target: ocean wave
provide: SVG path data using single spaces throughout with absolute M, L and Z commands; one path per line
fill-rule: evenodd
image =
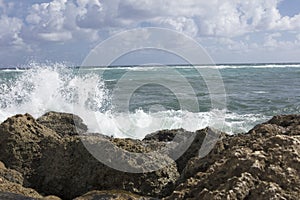
M 88 67 L 83 66 L 79 67 L 75 67 L 73 66 L 68 68 L 79 69 L 82 71 L 92 72 L 103 71 L 117 70 L 134 71 L 154 71 L 158 70 L 162 68 L 167 69 L 204 69 L 208 68 L 217 69 L 242 69 L 247 68 L 251 69 L 259 68 L 263 69 L 264 68 L 300 68 L 300 64 L 284 64 L 281 63 L 277 64 L 231 64 L 233 65 L 228 64 L 222 65 L 223 64 L 209 65 L 196 65 L 198 64 L 192 65 L 148 65 L 126 66 L 110 66 L 104 67 L 106 66 Z M 22 72 L 25 70 L 29 70 L 34 67 L 41 65 L 43 66 L 41 67 L 46 67 L 49 65 L 34 63 L 22 68 L 10 68 L 0 69 L 0 72 Z M 55 63 L 57 64 L 52 64 L 55 65 L 62 65 L 59 63 Z
M 63 64 L 56 64 L 50 65 L 34 66 L 15 77 L 6 81 L 1 83 L 0 88 L 0 120 L 2 121 L 9 116 L 20 113 L 29 113 L 36 117 L 41 115 L 48 111 L 72 112 L 75 106 L 84 109 L 87 107 L 90 109 L 101 109 L 107 96 L 103 81 L 97 74 L 92 73 L 81 75 L 75 75 L 72 70 L 68 68 Z
M 230 133 L 246 132 L 256 124 L 268 118 L 266 116 L 254 114 L 240 114 L 223 111 L 214 110 L 196 113 L 182 110 L 165 110 L 153 112 L 146 112 L 140 109 L 133 112 L 125 113 L 119 113 L 114 111 L 113 107 L 108 106 L 111 98 L 102 78 L 91 70 L 91 73 L 77 74 L 70 68 L 63 64 L 55 64 L 51 65 L 36 65 L 26 70 L 10 81 L 2 82 L 0 86 L 0 121 L 4 121 L 6 118 L 19 113 L 29 113 L 36 118 L 49 111 L 53 111 L 73 113 L 81 116 L 91 132 L 99 132 L 103 134 L 119 137 L 143 138 L 146 134 L 163 129 L 172 129 L 183 128 L 189 131 L 194 131 L 209 126 Z M 212 121 L 221 111 L 225 116 L 225 123 L 219 125 Z
M 196 68 L 207 68 L 224 69 L 234 69 L 255 68 L 300 68 L 300 64 L 236 64 L 232 65 L 224 65 L 206 66 L 199 66 L 195 65 Z
M 116 70 L 137 71 L 149 71 L 158 70 L 162 68 L 167 69 L 194 69 L 192 68 L 199 69 L 204 69 L 208 68 L 215 69 L 234 69 L 255 68 L 300 68 L 300 64 L 244 64 L 224 65 L 220 64 L 212 65 L 198 65 L 194 64 L 196 65 L 168 65 L 148 66 L 118 66 L 100 67 L 96 67 L 88 68 L 82 67 L 81 70 L 91 70 L 89 71 L 96 70 Z
M 145 112 L 142 110 L 138 110 L 130 114 L 121 113 L 113 113 L 109 112 L 105 113 L 95 113 L 97 120 L 97 124 L 89 124 L 90 130 L 94 132 L 99 132 L 117 137 L 127 137 L 141 139 L 148 134 L 159 130 L 170 129 L 177 129 L 182 128 L 189 131 L 195 131 L 209 126 L 230 134 L 240 133 L 244 133 L 250 130 L 255 125 L 269 119 L 269 117 L 257 114 L 240 114 L 228 112 L 224 114 L 225 122 L 218 125 L 213 122 L 215 113 L 220 113 L 220 111 L 213 110 L 208 112 L 201 112 L 195 113 L 187 111 L 177 110 L 178 111 L 172 110 L 162 111 L 153 113 L 149 112 Z M 132 127 L 128 127 L 128 119 L 132 123 Z
M 286 64 L 288 65 L 282 64 L 274 64 L 266 65 L 264 64 L 260 65 L 252 64 L 254 65 L 248 64 L 243 64 L 237 65 L 239 64 L 231 65 L 198 65 L 194 64 L 196 65 L 168 65 L 148 66 L 119 66 L 99 67 L 94 67 L 90 68 L 82 67 L 81 70 L 91 70 L 89 71 L 96 70 L 116 70 L 137 71 L 145 71 L 158 70 L 162 68 L 167 69 L 194 69 L 192 68 L 199 69 L 211 68 L 214 69 L 225 69 L 254 68 L 300 68 L 300 64 Z

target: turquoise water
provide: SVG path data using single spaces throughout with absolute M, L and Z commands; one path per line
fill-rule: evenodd
M 75 113 L 79 110 L 87 110 L 94 113 L 97 119 L 97 125 L 87 116 L 82 116 L 91 130 L 114 136 L 126 137 L 117 123 L 121 122 L 128 118 L 138 125 L 137 128 L 131 128 L 132 133 L 130 137 L 142 138 L 146 134 L 160 129 L 183 128 L 193 131 L 211 125 L 211 119 L 215 111 L 211 103 L 211 95 L 213 91 L 209 91 L 207 84 L 199 72 L 211 68 L 211 66 L 167 66 L 141 66 L 137 67 L 83 68 L 70 69 L 63 65 L 58 64 L 50 66 L 36 66 L 27 70 L 8 69 L 0 71 L 0 117 L 1 121 L 14 114 L 27 112 L 37 117 L 50 110 Z M 216 66 L 224 85 L 226 101 L 226 108 L 222 111 L 225 115 L 225 124 L 217 128 L 230 133 L 246 132 L 256 124 L 264 121 L 277 114 L 283 114 L 300 113 L 300 64 L 248 64 L 246 65 L 220 65 Z M 197 109 L 193 106 L 189 106 L 195 96 L 198 102 Z M 188 106 L 182 107 L 182 102 Z M 128 103 L 125 97 L 129 96 Z M 117 93 L 118 89 L 122 92 Z

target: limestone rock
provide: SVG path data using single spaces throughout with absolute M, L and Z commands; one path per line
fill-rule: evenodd
M 4 192 L 0 191 L 0 199 L 3 200 L 36 200 L 36 198 L 34 198 L 18 194 L 8 192 Z
M 97 145 L 104 147 L 109 144 L 109 140 L 105 137 L 89 136 L 77 137 L 67 137 L 63 138 L 62 143 L 48 147 L 48 150 L 44 152 L 44 155 L 37 170 L 37 176 L 33 177 L 32 180 L 34 187 L 46 194 L 53 194 L 61 197 L 64 199 L 70 199 L 85 193 L 91 190 L 102 190 L 119 189 L 133 192 L 137 194 L 157 197 L 169 195 L 171 189 L 179 176 L 175 163 L 162 169 L 153 172 L 143 173 L 129 173 L 116 170 L 105 165 L 94 158 L 87 150 L 81 141 L 94 143 Z M 137 163 L 122 163 L 122 157 L 119 158 L 119 163 L 112 163 L 118 165 L 128 164 L 134 166 L 139 164 Z M 115 156 L 115 152 L 110 150 L 105 154 L 108 158 L 111 156 Z M 141 151 L 143 150 L 135 147 L 138 146 L 133 144 L 134 148 L 130 151 Z
M 16 115 L 10 118 L 9 118 L 0 125 L 0 158 L 5 164 L 8 167 L 22 173 L 27 182 L 27 177 L 29 177 L 34 173 L 34 169 L 38 166 L 38 161 L 42 155 L 42 146 L 40 145 L 41 141 L 46 140 L 59 140 L 60 137 L 52 130 L 36 122 L 36 121 L 30 114 L 23 115 Z
M 11 169 L 7 169 L 4 164 L 0 160 L 0 175 L 1 179 L 5 179 L 10 182 L 19 184 L 23 185 L 24 178 L 23 177 L 21 173 Z
M 125 191 L 117 190 L 113 190 L 109 191 L 91 191 L 81 196 L 74 199 L 75 200 L 93 200 L 97 199 L 110 200 L 154 200 L 154 198 L 146 197 L 139 196 Z
M 217 141 L 220 137 L 222 133 L 207 127 L 207 128 L 194 132 L 190 132 L 183 129 L 171 130 L 166 130 L 158 131 L 154 133 L 147 135 L 143 140 L 144 142 L 155 141 L 165 144 L 159 148 L 166 147 L 170 149 L 168 153 L 171 158 L 175 160 L 177 164 L 178 170 L 181 173 L 186 166 L 187 162 L 192 158 L 199 155 L 199 150 L 201 149 L 204 140 L 207 142 L 212 142 L 213 140 Z M 211 141 L 205 139 L 206 137 L 211 139 Z M 176 144 L 171 147 L 172 143 Z M 175 145 L 179 143 L 179 146 Z
M 53 195 L 51 195 L 41 198 L 41 200 L 60 200 L 62 199 L 58 197 Z
M 114 152 L 123 149 L 123 154 L 112 163 L 116 166 L 125 164 L 129 167 L 135 168 L 141 165 L 141 169 L 148 166 L 159 164 L 154 162 L 147 163 L 142 159 L 138 159 L 140 154 L 149 152 L 148 148 L 144 147 L 141 141 L 129 139 L 115 139 L 105 136 L 99 134 L 95 135 L 80 136 L 68 134 L 64 131 L 61 132 L 64 137 L 62 137 L 54 131 L 66 130 L 73 125 L 67 125 L 68 121 L 59 128 L 57 127 L 52 129 L 40 124 L 29 114 L 17 115 L 9 118 L 0 125 L 0 147 L 1 153 L 0 158 L 4 161 L 6 165 L 20 172 L 24 178 L 24 185 L 35 189 L 39 192 L 46 195 L 55 195 L 67 200 L 83 194 L 91 190 L 96 190 L 116 189 L 127 190 L 138 194 L 159 197 L 169 195 L 179 175 L 177 171 L 176 165 L 172 159 L 165 155 L 161 155 L 154 152 L 149 155 L 153 157 L 153 161 L 157 160 L 168 163 L 169 165 L 153 172 L 135 173 L 130 173 L 116 170 L 105 165 L 93 157 L 82 142 L 93 146 L 102 148 L 102 156 L 117 156 Z M 137 159 L 132 159 L 125 152 L 133 152 Z M 49 114 L 50 119 L 56 115 L 61 115 L 65 117 L 65 113 L 56 113 L 55 115 Z M 126 156 L 131 159 L 128 161 L 123 161 Z M 111 149 L 106 149 L 110 145 Z
M 76 135 L 74 127 L 78 123 L 83 134 L 87 130 L 81 119 L 71 114 L 50 112 L 36 120 L 28 114 L 10 117 L 0 125 L 0 189 L 0 199 L 42 199 L 46 200 L 71 199 L 77 197 L 77 200 L 102 199 L 149 199 L 153 198 L 178 199 L 300 199 L 300 115 L 288 115 L 276 116 L 267 122 L 256 126 L 246 134 L 227 135 L 208 128 L 191 133 L 182 129 L 159 131 L 149 135 L 143 140 L 112 138 L 100 134 Z M 107 165 L 97 160 L 106 159 Z M 159 170 L 147 171 L 158 166 Z M 124 171 L 117 170 L 118 167 L 124 167 Z M 203 157 L 198 157 L 200 149 L 200 155 L 208 154 Z M 134 170 L 142 172 L 133 174 Z M 43 197 L 41 194 L 50 196 Z
M 300 132 L 298 128 L 300 124 L 300 120 L 299 115 L 286 116 L 278 116 L 263 124 L 257 126 L 246 134 L 242 134 L 231 136 L 225 136 L 219 141 L 211 152 L 206 157 L 202 158 L 195 157 L 190 159 L 179 180 L 178 185 L 171 196 L 165 199 L 269 199 L 300 199 Z
M 40 198 L 42 197 L 39 193 L 32 189 L 23 187 L 23 179 L 22 175 L 18 172 L 14 170 L 10 169 L 7 169 L 4 164 L 0 161 L 0 199 L 25 199 Z
M 62 137 L 68 135 L 76 135 L 81 134 L 87 132 L 88 128 L 87 127 L 83 122 L 83 121 L 79 116 L 72 114 L 55 112 L 51 111 L 46 113 L 42 116 L 37 119 L 37 122 L 53 130 Z

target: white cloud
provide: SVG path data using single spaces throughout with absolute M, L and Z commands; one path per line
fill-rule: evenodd
M 160 17 L 158 17 L 151 20 L 151 24 L 155 26 L 169 28 L 177 31 L 182 32 L 194 37 L 197 36 L 198 32 L 198 27 L 195 22 L 195 21 L 189 18 L 183 17 L 168 17 L 164 18 Z
M 278 38 L 282 36 L 280 33 L 271 33 L 273 34 L 269 34 L 265 37 L 265 41 L 263 46 L 266 47 L 274 47 L 278 46 L 278 42 L 276 38 Z
M 42 39 L 50 41 L 63 41 L 70 40 L 72 38 L 72 34 L 69 32 L 54 32 L 50 33 L 40 33 L 39 35 Z
M 66 19 L 65 16 L 66 6 L 67 0 L 54 0 L 53 2 L 47 3 L 35 4 L 32 6 L 28 16 L 26 18 L 27 23 L 29 23 L 29 28 L 32 33 L 35 33 L 45 40 L 56 41 L 61 41 L 68 40 L 72 38 L 69 32 L 64 29 L 64 24 Z M 68 35 L 68 37 L 65 36 Z
M 173 29 L 187 34 L 195 38 L 206 38 L 201 41 L 208 40 L 211 44 L 209 46 L 213 49 L 221 48 L 229 51 L 247 51 L 261 47 L 268 49 L 274 49 L 284 47 L 294 48 L 299 44 L 300 38 L 295 36 L 300 32 L 300 13 L 291 17 L 281 15 L 278 9 L 278 5 L 281 0 L 189 0 L 182 1 L 176 0 L 171 1 L 159 0 L 111 0 L 107 1 L 95 0 L 53 0 L 47 3 L 38 3 L 31 5 L 25 3 L 25 1 L 19 2 L 11 2 L 0 0 L 0 11 L 2 14 L 0 20 L 0 43 L 11 47 L 34 46 L 40 50 L 51 43 L 54 44 L 59 43 L 91 46 L 115 33 L 120 31 L 143 26 L 153 26 Z M 272 33 L 279 33 L 284 31 L 295 32 L 293 40 L 284 41 L 285 35 L 279 36 Z M 24 14 L 16 15 L 12 12 L 15 5 L 23 6 Z M 260 42 L 255 42 L 256 37 L 248 37 L 252 34 L 257 34 L 260 38 Z
M 271 30 L 292 30 L 297 29 L 300 25 L 300 15 L 291 18 L 287 16 L 282 17 L 277 7 L 280 0 L 213 0 L 209 1 L 197 0 L 176 1 L 150 0 L 113 0 L 109 1 L 91 0 L 77 0 L 76 2 L 64 0 L 53 0 L 52 2 L 33 5 L 26 20 L 31 26 L 34 32 L 42 32 L 46 33 L 57 32 L 64 32 L 67 28 L 70 32 L 86 29 L 95 30 L 108 33 L 129 28 L 133 28 L 138 27 L 143 24 L 174 29 L 178 31 L 186 33 L 192 36 L 199 36 L 234 37 L 253 32 Z M 61 39 L 70 39 L 68 36 Z M 67 33 L 61 34 L 66 35 Z
M 264 47 L 272 51 L 283 51 L 281 52 L 288 50 L 294 50 L 298 48 L 299 48 L 299 43 L 297 40 L 297 35 L 295 35 L 295 40 L 286 40 L 282 39 L 282 34 L 280 33 L 273 33 L 271 34 L 267 34 L 265 37 L 264 44 L 263 42 L 262 47 Z
M 214 36 L 220 36 L 233 37 L 257 31 L 274 30 L 278 29 L 283 30 L 291 30 L 300 25 L 297 17 L 290 18 L 288 17 L 282 17 L 277 7 L 280 0 L 218 0 L 204 1 L 200 0 L 174 1 L 166 1 L 160 0 L 156 1 L 144 0 L 122 0 L 119 5 L 118 16 L 123 19 L 127 19 L 132 24 L 138 24 L 144 22 L 151 24 L 174 28 L 174 29 L 189 33 L 191 29 L 187 28 L 180 28 L 181 24 L 180 19 L 184 19 L 191 24 L 196 25 L 193 32 L 197 32 L 199 35 Z
M 19 35 L 22 27 L 22 21 L 19 19 L 15 18 L 11 18 L 5 15 L 2 15 L 0 18 L 0 44 L 4 46 L 13 47 L 18 47 L 23 45 L 23 42 Z
M 76 17 L 76 23 L 79 27 L 84 28 L 100 28 L 105 18 L 105 14 L 104 9 L 101 3 L 97 0 L 90 1 L 86 0 L 78 0 L 79 10 Z
M 97 0 L 77 0 L 75 4 L 73 1 L 61 0 L 54 0 L 49 3 L 33 4 L 29 10 L 29 13 L 26 17 L 26 22 L 30 25 L 26 27 L 26 32 L 32 33 L 34 34 L 23 34 L 27 37 L 35 37 L 38 39 L 53 42 L 65 42 L 70 40 L 77 41 L 86 41 L 91 42 L 99 40 L 98 31 L 103 28 L 99 22 L 106 16 L 101 12 L 103 9 L 102 4 Z M 26 38 L 29 40 L 32 38 Z M 108 26 L 109 24 L 105 25 Z

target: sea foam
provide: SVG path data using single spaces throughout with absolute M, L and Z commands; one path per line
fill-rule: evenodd
M 96 132 L 116 137 L 128 137 L 141 139 L 147 134 L 158 130 L 183 128 L 189 131 L 195 131 L 210 126 L 229 133 L 246 132 L 258 122 L 266 119 L 265 116 L 252 114 L 242 115 L 225 111 L 212 110 L 207 112 L 191 112 L 183 110 L 165 110 L 153 112 L 146 112 L 142 109 L 138 109 L 134 112 L 122 113 L 115 112 L 110 103 L 111 96 L 106 88 L 104 79 L 91 70 L 86 70 L 86 73 L 77 74 L 75 68 L 68 68 L 63 64 L 58 63 L 50 65 L 40 64 L 31 64 L 29 69 L 16 72 L 11 71 L 1 72 L 2 76 L 6 77 L 4 73 L 14 73 L 11 78 L 2 78 L 0 85 L 0 121 L 4 121 L 6 118 L 19 113 L 29 113 L 36 118 L 49 111 L 73 113 L 79 115 L 88 126 L 90 132 Z M 224 113 L 226 120 L 224 124 L 218 124 L 211 120 L 216 116 Z

